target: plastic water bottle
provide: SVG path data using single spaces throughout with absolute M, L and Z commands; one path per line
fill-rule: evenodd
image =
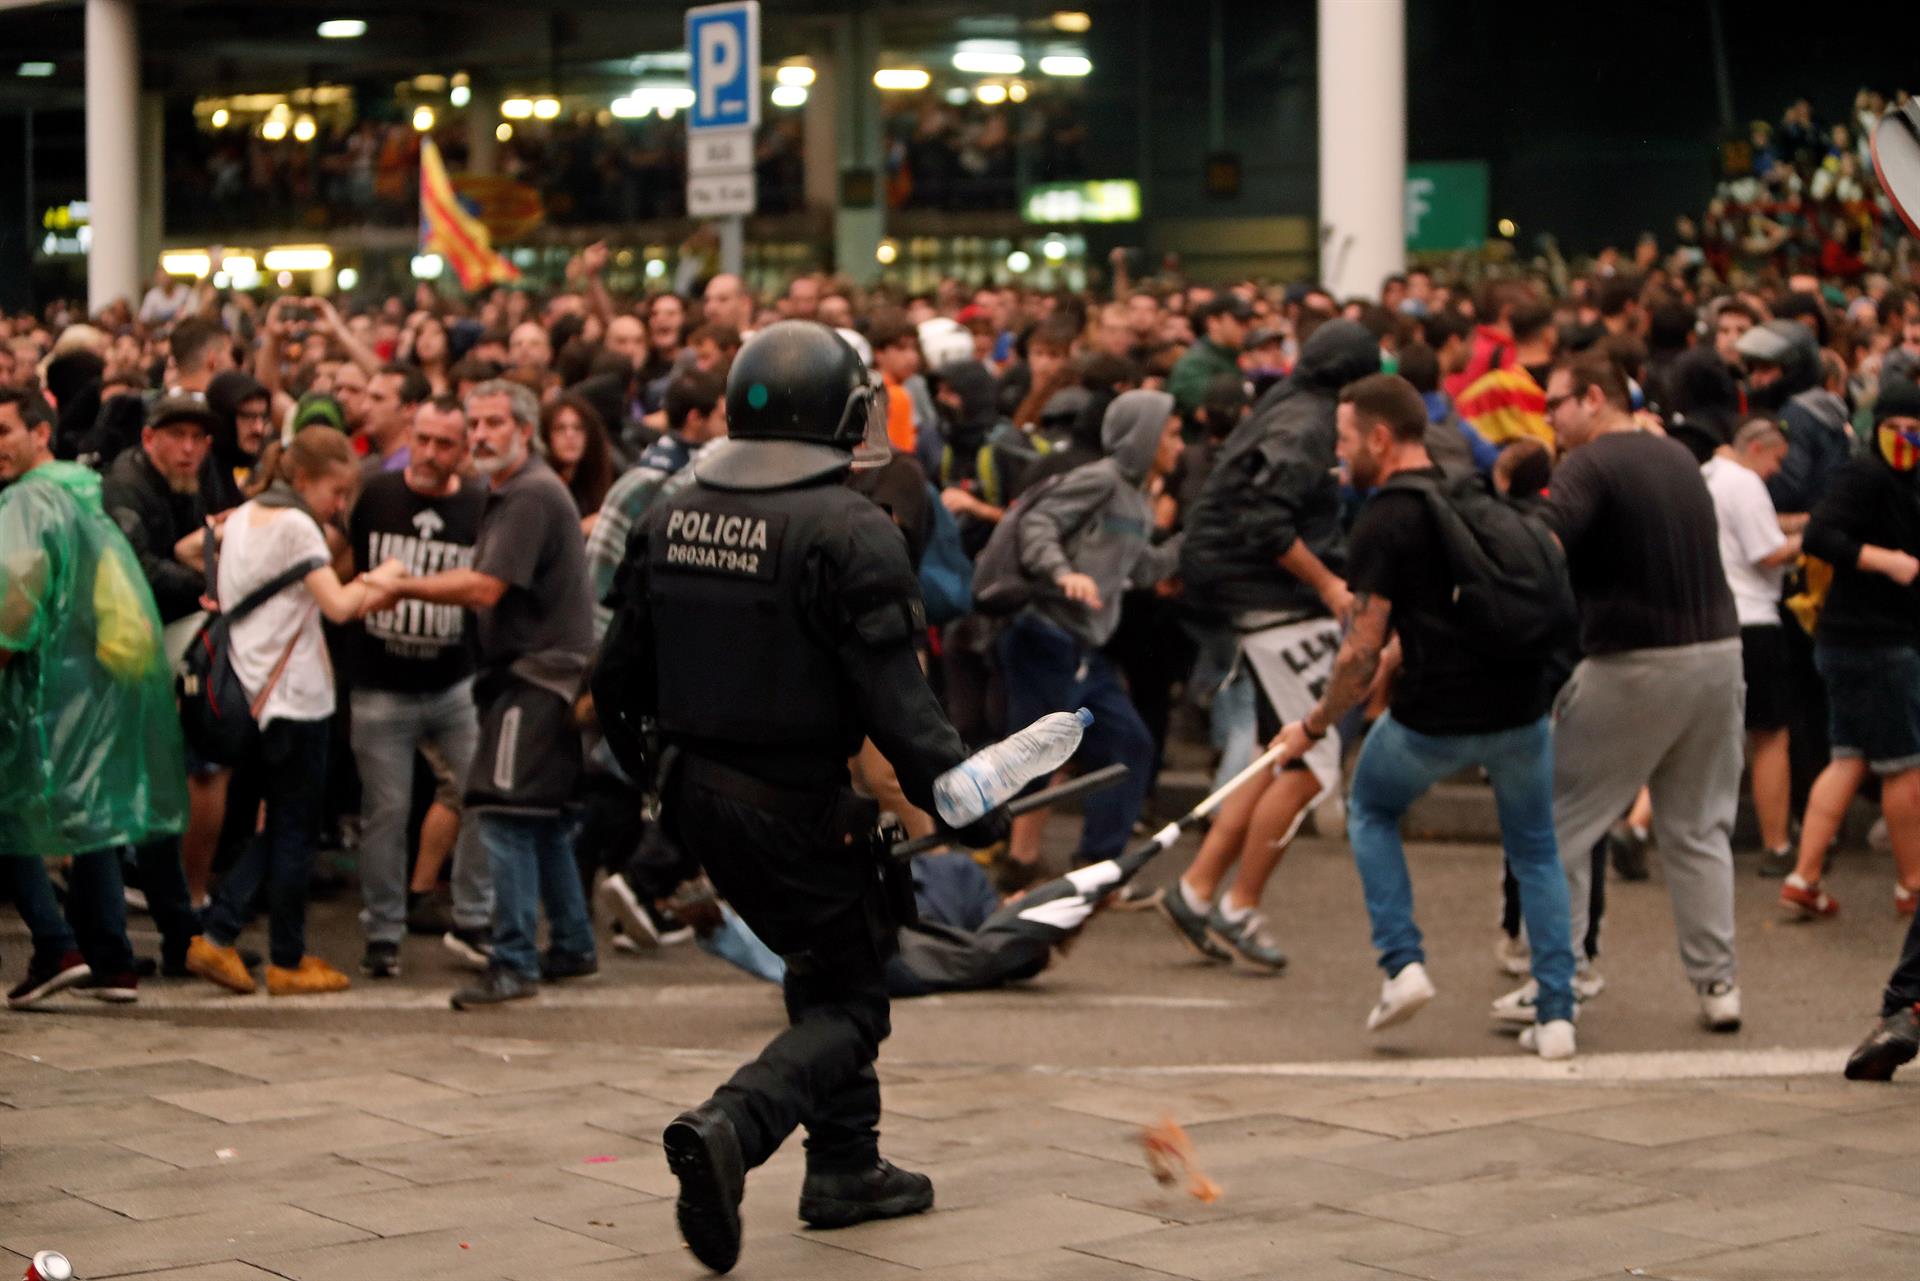
M 970 824 L 1013 797 L 1032 780 L 1049 774 L 1067 761 L 1079 747 L 1085 728 L 1093 724 L 1093 714 L 1084 707 L 1072 713 L 1060 712 L 1043 716 L 1025 729 L 974 754 L 936 779 L 934 789 L 937 813 L 950 827 L 959 828 Z

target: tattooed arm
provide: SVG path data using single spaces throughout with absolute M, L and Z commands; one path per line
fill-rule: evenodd
M 1306 754 L 1348 711 L 1366 698 L 1380 665 L 1389 637 L 1390 602 L 1370 592 L 1355 593 L 1350 626 L 1337 656 L 1329 683 L 1319 703 L 1300 720 L 1284 727 L 1273 745 L 1285 747 L 1285 759 L 1292 760 Z

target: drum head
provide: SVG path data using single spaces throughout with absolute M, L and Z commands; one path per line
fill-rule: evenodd
M 1874 167 L 1879 180 L 1911 234 L 1920 238 L 1920 100 L 1910 100 L 1905 107 L 1887 111 L 1874 130 L 1872 144 Z

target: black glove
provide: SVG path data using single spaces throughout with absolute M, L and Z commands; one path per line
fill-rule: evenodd
M 964 845 L 974 849 L 984 849 L 1008 839 L 1011 828 L 1011 819 L 1005 807 L 1001 805 L 966 826 L 951 830 L 953 836 Z

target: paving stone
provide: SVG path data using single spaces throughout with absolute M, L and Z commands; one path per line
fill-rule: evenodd
M 1196 1153 L 1202 1170 L 1222 1188 L 1219 1199 L 1209 1204 L 1187 1196 L 1179 1187 L 1163 1188 L 1152 1180 L 1143 1161 L 1136 1169 L 1109 1168 L 1111 1172 L 1084 1179 L 1069 1190 L 1074 1196 L 1176 1223 L 1203 1223 L 1257 1214 L 1295 1213 L 1313 1206 L 1383 1194 L 1410 1186 L 1410 1182 L 1389 1174 L 1321 1163 L 1311 1158 L 1276 1158 L 1260 1150 L 1258 1138 L 1239 1145 L 1215 1145 Z
M 128 1134 L 182 1127 L 200 1120 L 193 1112 L 150 1098 L 139 1097 L 121 1100 L 109 1109 L 96 1102 L 16 1109 L 0 1116 L 0 1138 L 9 1144 L 39 1144 L 98 1138 L 109 1125 L 114 1134 Z
M 883 1082 L 883 1105 L 888 1113 L 929 1121 L 946 1121 L 987 1113 L 1008 1111 L 1017 1100 L 1025 1109 L 1079 1092 L 1077 1083 L 1049 1077 L 1023 1077 L 1016 1088 L 1003 1071 L 978 1076 L 892 1086 Z
M 407 1072 L 424 1080 L 470 1094 L 507 1094 L 594 1084 L 606 1073 L 605 1065 L 588 1060 L 569 1057 L 551 1058 L 510 1052 L 498 1055 L 469 1054 L 459 1058 L 442 1055 L 439 1061 L 408 1064 Z
M 540 1278 L 568 1275 L 567 1269 L 583 1264 L 623 1257 L 625 1251 L 527 1219 L 503 1217 L 483 1226 L 446 1231 L 425 1232 L 280 1253 L 247 1251 L 245 1260 L 293 1281 L 367 1281 L 404 1278 L 408 1281 L 466 1281 L 469 1277 L 525 1275 Z
M 472 1097 L 453 1089 L 392 1072 L 378 1072 L 292 1081 L 281 1080 L 242 1088 L 182 1092 L 158 1096 L 164 1103 L 228 1123 L 283 1119 L 321 1114 L 349 1107 L 404 1121 L 395 1109 Z
M 57 1247 L 91 1275 L 207 1263 L 364 1239 L 366 1232 L 287 1206 L 234 1201 L 215 1210 L 158 1222 L 127 1221 L 64 1233 Z M 48 1246 L 38 1229 L 0 1228 L 0 1244 L 23 1254 Z
M 1566 1114 L 1579 1114 L 1596 1107 L 1596 1093 L 1571 1086 L 1536 1086 L 1471 1083 L 1412 1089 L 1404 1093 L 1334 1102 L 1289 1112 L 1305 1119 L 1402 1138 Z
M 633 1205 L 640 1195 L 614 1186 L 570 1179 L 554 1171 L 509 1172 L 495 1178 L 427 1185 L 412 1185 L 351 1194 L 310 1196 L 297 1193 L 287 1199 L 304 1209 L 385 1237 L 486 1223 L 516 1217 L 543 1218 L 570 1208 L 589 1209 Z
M 1101 1082 L 1076 1086 L 1057 1095 L 1054 1106 L 1136 1125 L 1152 1124 L 1170 1115 L 1184 1126 L 1271 1114 L 1308 1118 L 1342 1105 L 1410 1096 L 1421 1092 L 1418 1086 L 1402 1082 L 1319 1083 L 1291 1078 L 1227 1077 L 1214 1076 L 1190 1080 L 1170 1078 L 1148 1087 Z
M 452 1137 L 562 1123 L 609 1123 L 608 1128 L 631 1123 L 635 1115 L 658 1116 L 663 1110 L 660 1104 L 649 1105 L 632 1095 L 595 1083 L 505 1094 L 490 1093 L 477 1096 L 441 1089 L 447 1097 L 421 1102 L 402 1102 L 390 1105 L 383 1100 L 366 1105 L 365 1111 L 441 1136 Z M 664 1122 L 651 1128 L 655 1138 L 664 1127 Z M 669 1121 L 673 1114 L 669 1109 L 664 1118 Z
M 1911 1235 L 1864 1227 L 1817 1233 L 1737 1251 L 1718 1253 L 1648 1270 L 1665 1281 L 1804 1281 L 1808 1278 L 1827 1276 L 1887 1278 L 1916 1276 L 1916 1241 Z
M 228 1260 L 223 1262 L 197 1264 L 184 1268 L 121 1274 L 117 1277 L 103 1278 L 102 1281 L 192 1281 L 277 1281 L 275 1275 L 246 1263 Z
M 1640 1156 L 1644 1149 L 1541 1128 L 1525 1123 L 1511 1123 L 1397 1140 L 1366 1139 L 1361 1143 L 1329 1143 L 1312 1151 L 1317 1160 L 1437 1183 L 1543 1167 L 1594 1172 L 1604 1162 Z M 1334 1133 L 1351 1136 L 1354 1132 L 1341 1130 Z
M 1523 1171 L 1511 1171 L 1451 1182 L 1428 1183 L 1364 1197 L 1327 1197 L 1322 1200 L 1331 1206 L 1432 1230 L 1466 1235 L 1528 1225 L 1554 1218 L 1597 1215 L 1669 1199 L 1673 1194 L 1635 1184 L 1569 1172 L 1535 1168 Z
M 1789 1116 L 1776 1115 L 1770 1124 L 1758 1126 L 1784 1136 L 1807 1139 L 1826 1144 L 1902 1156 L 1920 1149 L 1920 1113 L 1913 1108 L 1911 1097 L 1896 1096 L 1898 1100 L 1871 1111 L 1839 1116 L 1816 1116 L 1796 1121 Z
M 934 1163 L 918 1167 L 934 1179 L 937 1203 L 943 1210 L 956 1210 L 1018 1196 L 1044 1197 L 1056 1194 L 1081 1195 L 1083 1189 L 1121 1169 L 1112 1163 L 1079 1154 L 1042 1148 L 1022 1150 L 1012 1159 L 1004 1146 L 998 1151 L 980 1152 L 958 1160 Z M 1155 1188 L 1141 1163 L 1135 1168 L 1144 1191 Z
M 1318 1208 L 1302 1212 L 1172 1228 L 1077 1247 L 1086 1252 L 1199 1281 L 1220 1281 L 1251 1276 L 1333 1278 L 1380 1275 L 1372 1269 L 1350 1261 L 1351 1254 L 1365 1245 L 1379 1257 L 1398 1258 L 1451 1247 L 1458 1239 L 1445 1234 L 1334 1209 Z
M 15 1187 L 33 1190 L 83 1185 L 89 1182 L 123 1178 L 157 1179 L 176 1172 L 177 1167 L 153 1158 L 142 1156 L 104 1140 L 49 1144 L 0 1146 L 0 1202 L 8 1198 Z
M 1772 1102 L 1708 1094 L 1672 1093 L 1536 1119 L 1533 1124 L 1566 1132 L 1583 1134 L 1616 1142 L 1657 1147 L 1691 1142 L 1711 1137 L 1749 1131 L 1786 1132 L 1802 1119 L 1812 1127 L 1846 1123 L 1849 1118 L 1834 1118 L 1782 1102 Z
M 1610 1269 L 1616 1277 L 1637 1268 L 1663 1276 L 1662 1266 L 1716 1251 L 1715 1243 L 1624 1223 L 1611 1223 L 1605 1219 L 1564 1219 L 1475 1237 L 1455 1238 L 1450 1246 L 1412 1255 L 1363 1239 L 1347 1255 L 1351 1260 L 1434 1281 L 1571 1281 L 1595 1275 L 1595 1267 Z
M 9 1088 L 5 1075 L 0 1075 L 0 1100 L 21 1108 L 49 1107 L 94 1102 L 119 1103 L 132 1098 L 206 1089 L 236 1088 L 258 1084 L 256 1080 L 188 1059 L 171 1059 L 131 1065 L 68 1071 L 55 1078 L 38 1078 L 17 1091 Z
M 1613 1176 L 1694 1196 L 1709 1187 L 1718 1195 L 1767 1197 L 1785 1181 L 1831 1176 L 1836 1172 L 1861 1167 L 1864 1158 L 1860 1151 L 1766 1133 L 1737 1132 L 1666 1146 L 1610 1145 L 1610 1151 L 1596 1152 L 1584 1168 L 1589 1172 Z
M 1276 1114 L 1236 1117 L 1232 1119 L 1183 1125 L 1203 1163 L 1215 1152 L 1245 1143 L 1256 1143 L 1271 1156 L 1319 1156 L 1336 1151 L 1355 1150 L 1382 1142 L 1376 1134 Z M 1033 1137 L 1052 1146 L 1135 1168 L 1142 1164 L 1141 1126 L 1100 1120 L 1060 1135 L 1050 1126 L 1038 1130 Z
M 122 1137 L 116 1140 L 121 1146 L 188 1169 L 228 1161 L 247 1161 L 303 1154 L 339 1153 L 379 1148 L 423 1137 L 422 1130 L 350 1110 L 312 1116 L 226 1125 L 210 1121 L 195 1126 Z M 224 1151 L 232 1154 L 224 1159 L 219 1154 Z
M 86 1199 L 51 1191 L 46 1197 L 8 1203 L 0 1207 L 0 1221 L 31 1224 L 33 1228 L 63 1238 L 67 1232 L 111 1225 L 126 1222 L 124 1217 Z
M 925 1275 L 909 1268 L 843 1250 L 820 1238 L 789 1233 L 758 1239 L 749 1236 L 738 1265 L 728 1275 L 731 1281 L 905 1281 Z M 513 1281 L 711 1281 L 713 1274 L 681 1247 L 673 1251 L 649 1255 L 641 1261 L 628 1258 L 583 1266 L 513 1273 Z
M 1875 1160 L 1863 1163 L 1856 1159 L 1843 1167 L 1823 1172 L 1822 1177 L 1843 1184 L 1854 1184 L 1898 1191 L 1920 1191 L 1920 1157 L 1909 1156 L 1890 1161 Z
M 984 1261 L 975 1261 L 913 1274 L 927 1281 L 1164 1281 L 1174 1274 L 1085 1253 L 1078 1249 L 1060 1248 Z M 1385 1275 L 1375 1272 L 1372 1277 L 1382 1279 Z
M 238 1199 L 265 1204 L 292 1203 L 296 1200 L 412 1187 L 405 1180 L 374 1170 L 343 1157 L 325 1154 L 246 1161 L 237 1160 L 186 1170 L 168 1169 L 163 1178 L 136 1171 L 123 1171 L 109 1178 L 73 1184 L 75 1194 L 135 1220 L 158 1219 L 198 1213 L 208 1206 Z
M 523 1170 L 558 1169 L 593 1176 L 618 1164 L 641 1164 L 664 1173 L 665 1164 L 658 1144 L 646 1144 L 579 1123 L 499 1132 L 461 1138 L 419 1141 L 423 1136 L 396 1145 L 356 1151 L 353 1158 L 362 1165 L 420 1184 L 453 1182 Z M 614 1156 L 615 1163 L 584 1164 L 596 1156 Z
M 1806 1235 L 1811 1231 L 1861 1225 L 1920 1231 L 1920 1196 L 1879 1188 L 1848 1185 L 1815 1180 L 1806 1180 L 1776 1188 L 1773 1196 L 1729 1197 L 1719 1192 L 1688 1198 L 1676 1198 L 1609 1216 L 1608 1221 L 1629 1223 L 1736 1246 L 1756 1245 Z
M 1159 1226 L 1155 1219 L 1064 1196 L 1028 1197 L 888 1222 L 864 1224 L 832 1233 L 835 1246 L 912 1267 L 925 1269 L 1119 1237 Z

